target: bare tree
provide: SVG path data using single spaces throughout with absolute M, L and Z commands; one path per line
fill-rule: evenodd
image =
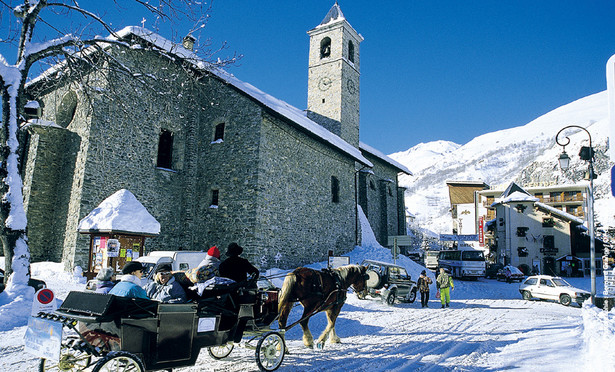
M 10 45 L 9 51 L 15 52 L 14 64 L 0 53 L 0 87 L 2 95 L 2 110 L 0 138 L 0 191 L 2 198 L 0 209 L 0 238 L 4 249 L 7 274 L 11 273 L 6 293 L 19 293 L 26 290 L 30 272 L 30 256 L 26 234 L 27 223 L 23 202 L 23 185 L 20 173 L 20 157 L 22 144 L 19 135 L 19 126 L 24 120 L 24 108 L 27 103 L 27 81 L 34 75 L 41 72 L 45 65 L 61 66 L 66 70 L 86 64 L 94 68 L 102 66 L 91 59 L 93 49 L 105 58 L 114 59 L 110 54 L 105 54 L 105 46 L 113 44 L 129 48 L 132 41 L 121 39 L 112 25 L 102 19 L 106 16 L 84 8 L 75 0 L 21 0 L 15 7 L 12 0 L 0 0 L 0 23 L 6 35 L 0 35 L 0 43 Z M 155 30 L 175 22 L 192 25 L 189 33 L 199 36 L 208 20 L 211 8 L 202 1 L 182 0 L 160 0 L 156 1 L 132 0 L 131 5 L 154 19 L 150 27 Z M 219 66 L 235 62 L 236 56 L 214 60 L 216 54 L 226 47 L 223 43 L 218 49 L 211 49 L 211 40 L 194 38 L 199 42 L 195 51 L 201 58 Z M 144 79 L 141 75 L 125 68 L 119 63 L 105 64 L 119 70 L 136 79 Z M 111 4 L 116 10 L 125 11 L 120 2 L 115 1 Z M 111 34 L 110 38 L 100 38 L 99 34 Z

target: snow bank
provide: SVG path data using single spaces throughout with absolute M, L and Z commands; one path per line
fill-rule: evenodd
M 583 340 L 585 349 L 583 354 L 585 359 L 584 363 L 586 370 L 599 371 L 603 371 L 612 370 L 615 365 L 615 354 L 613 351 L 613 345 L 615 345 L 615 308 L 608 312 L 598 308 L 587 301 L 583 306 L 582 314 L 583 318 Z

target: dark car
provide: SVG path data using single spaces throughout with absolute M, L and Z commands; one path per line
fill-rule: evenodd
M 486 265 L 485 276 L 486 278 L 493 279 L 497 278 L 497 274 L 499 270 L 503 269 L 504 265 L 500 263 L 489 263 Z
M 418 288 L 415 282 L 411 280 L 411 277 L 403 267 L 389 263 L 370 260 L 363 260 L 362 265 L 367 267 L 367 273 L 368 277 L 366 289 L 363 293 L 357 294 L 360 299 L 364 299 L 368 294 L 372 297 L 381 297 L 388 305 L 393 305 L 396 299 L 402 302 L 407 302 L 411 303 L 415 301 Z
M 511 265 L 506 265 L 502 269 L 498 271 L 497 276 L 496 275 L 498 281 L 504 281 L 511 282 L 516 281 L 520 282 L 524 280 L 525 276 L 522 271 L 515 267 Z
M 43 281 L 38 279 L 30 278 L 28 282 L 28 285 L 35 289 L 35 291 L 37 291 L 43 288 L 46 288 L 46 283 Z M 0 292 L 3 292 L 6 286 L 5 281 L 5 274 L 4 270 L 0 269 Z

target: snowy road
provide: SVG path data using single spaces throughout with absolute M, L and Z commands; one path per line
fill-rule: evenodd
M 580 308 L 563 306 L 555 303 L 527 301 L 516 299 L 455 300 L 450 309 L 440 309 L 437 301 L 431 301 L 430 308 L 422 309 L 419 304 L 398 304 L 394 307 L 389 307 L 377 301 L 361 301 L 351 295 L 338 320 L 337 332 L 342 339 L 342 344 L 327 345 L 324 351 L 303 348 L 299 327 L 287 332 L 287 344 L 291 354 L 286 356 L 279 371 L 439 371 L 443 370 L 470 371 L 498 370 L 515 368 L 539 370 L 558 370 L 568 357 L 571 366 L 580 361 L 573 351 L 581 345 L 580 328 L 582 321 Z M 248 371 L 257 370 L 253 351 L 237 347 L 226 360 L 214 361 L 204 351 L 199 358 L 199 365 L 191 368 L 178 369 L 178 371 Z M 324 316 L 313 317 L 311 327 L 315 337 L 324 327 Z M 561 347 L 570 348 L 571 354 L 561 355 Z M 558 341 L 568 345 L 555 345 Z M 564 318 L 567 324 L 561 324 Z
M 323 351 L 307 349 L 302 344 L 300 326 L 295 327 L 285 334 L 290 354 L 286 355 L 279 371 L 491 371 L 511 370 L 560 371 L 573 366 L 581 370 L 588 365 L 587 360 L 599 355 L 610 366 L 615 359 L 611 349 L 590 353 L 584 350 L 583 327 L 583 316 L 589 312 L 576 306 L 567 307 L 551 302 L 521 300 L 517 285 L 483 279 L 475 282 L 456 281 L 456 287 L 452 294 L 451 308 L 441 309 L 438 301 L 431 299 L 430 308 L 421 308 L 419 302 L 388 307 L 376 299 L 360 300 L 350 293 L 337 322 L 337 333 L 343 339 L 341 344 L 327 344 Z M 23 337 L 26 327 L 20 326 L 0 333 L 0 371 L 37 371 L 38 360 L 23 351 Z M 202 350 L 196 366 L 174 369 L 175 372 L 214 371 L 258 371 L 253 350 L 236 346 L 232 353 L 223 360 L 213 360 L 206 350 Z M 615 330 L 615 322 L 610 321 L 591 331 L 596 334 L 596 344 L 611 344 Z M 309 323 L 316 338 L 325 327 L 324 314 L 317 314 Z M 55 286 L 61 298 L 69 291 L 83 286 L 59 281 Z M 574 278 L 573 284 L 584 288 L 589 286 L 589 278 Z M 291 314 L 290 321 L 298 320 L 302 308 L 296 306 Z M 605 338 L 599 338 L 603 329 L 607 329 Z M 599 367 L 586 370 L 606 370 Z M 54 279 L 46 276 L 48 283 Z M 60 291 L 60 283 L 66 283 Z

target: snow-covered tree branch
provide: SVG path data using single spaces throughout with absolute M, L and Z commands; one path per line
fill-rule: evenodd
M 24 108 L 28 101 L 28 82 L 45 71 L 45 66 L 54 66 L 55 71 L 79 79 L 82 85 L 88 87 L 88 74 L 80 74 L 78 67 L 86 66 L 91 69 L 111 68 L 122 73 L 127 77 L 139 81 L 146 87 L 148 77 L 118 62 L 106 49 L 110 47 L 131 48 L 134 41 L 120 39 L 114 24 L 105 21 L 105 14 L 109 9 L 98 10 L 86 9 L 74 0 L 57 1 L 37 0 L 25 0 L 17 1 L 3 0 L 0 4 L 2 8 L 0 20 L 1 29 L 0 42 L 4 45 L 10 45 L 9 52 L 14 54 L 14 63 L 10 61 L 6 48 L 0 49 L 0 87 L 2 99 L 2 109 L 0 139 L 0 192 L 2 196 L 0 208 L 0 240 L 3 244 L 7 275 L 11 273 L 6 293 L 23 293 L 28 290 L 27 285 L 30 273 L 30 255 L 27 240 L 27 222 L 23 201 L 23 185 L 20 171 L 22 148 L 19 129 L 24 121 Z M 147 15 L 153 17 L 154 30 L 168 22 L 173 30 L 175 22 L 191 26 L 188 30 L 191 34 L 200 34 L 209 18 L 210 4 L 189 0 L 166 0 L 150 1 L 134 0 L 130 2 L 113 2 L 113 7 L 120 11 L 125 11 L 122 7 L 130 3 L 132 13 L 139 9 L 144 24 Z M 224 66 L 235 61 L 237 56 L 220 59 L 213 56 L 226 48 L 224 43 L 219 49 L 210 50 L 211 41 L 206 39 L 194 49 L 201 59 L 212 61 L 212 65 Z M 48 79 L 52 83 L 61 84 L 63 79 Z M 100 33 L 109 34 L 109 37 L 100 37 Z M 203 45 L 203 50 L 199 50 L 198 46 Z

